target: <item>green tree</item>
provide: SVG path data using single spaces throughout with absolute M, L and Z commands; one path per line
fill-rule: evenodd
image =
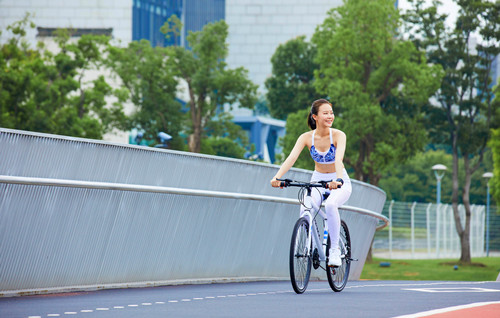
M 201 151 L 203 153 L 220 156 L 243 159 L 247 150 L 249 141 L 247 135 L 243 129 L 232 121 L 233 118 L 231 114 L 223 112 L 216 116 L 206 125 L 205 130 L 207 137 L 202 140 Z
M 146 40 L 130 42 L 128 46 L 124 48 L 110 46 L 107 64 L 118 76 L 124 88 L 120 93 L 128 97 L 135 107 L 134 111 L 130 117 L 131 127 L 135 127 L 144 132 L 144 138 L 155 141 L 159 132 L 164 132 L 172 136 L 169 147 L 175 149 L 184 149 L 184 140 L 179 136 L 185 117 L 181 110 L 181 105 L 176 99 L 178 81 L 175 77 L 176 71 L 169 55 L 170 51 L 166 48 L 160 47 L 154 47 Z
M 424 147 L 425 135 L 420 107 L 438 87 L 441 68 L 437 66 L 428 66 L 424 54 L 418 51 L 412 43 L 398 38 L 400 18 L 392 0 L 371 1 L 355 0 L 346 0 L 344 5 L 331 10 L 323 23 L 316 31 L 312 40 L 318 49 L 316 62 L 321 66 L 315 73 L 315 84 L 318 92 L 328 96 L 334 103 L 335 125 L 346 133 L 348 145 L 344 162 L 353 168 L 356 179 L 377 185 L 384 172 L 392 163 L 406 160 Z
M 314 77 L 314 71 L 319 67 L 314 61 L 316 53 L 316 49 L 311 43 L 306 41 L 304 36 L 300 36 L 281 44 L 280 44 L 271 58 L 272 68 L 272 75 L 265 82 L 265 86 L 267 90 L 267 98 L 269 102 L 269 109 L 272 116 L 281 119 L 286 119 L 288 114 L 306 108 L 316 99 L 316 91 L 313 83 Z
M 252 108 L 256 101 L 257 86 L 248 79 L 248 71 L 241 67 L 230 70 L 224 60 L 227 56 L 228 50 L 226 41 L 228 33 L 228 25 L 222 20 L 217 22 L 205 25 L 201 31 L 189 33 L 187 37 L 191 50 L 180 47 L 170 47 L 172 59 L 179 77 L 186 82 L 189 96 L 188 106 L 191 126 L 188 141 L 189 150 L 193 152 L 200 152 L 203 138 L 207 136 L 205 129 L 207 125 L 224 105 L 237 105 L 244 107 Z M 176 22 L 176 27 L 180 29 L 180 23 Z
M 304 132 L 309 130 L 307 123 L 307 118 L 310 111 L 309 109 L 302 109 L 288 115 L 285 128 L 286 129 L 286 133 L 284 137 L 280 139 L 280 145 L 283 149 L 283 157 L 278 161 L 283 161 L 289 155 L 293 148 L 299 136 Z M 314 170 L 314 163 L 312 160 L 307 148 L 304 148 L 295 163 L 293 167 Z
M 403 163 L 394 165 L 384 176 L 378 185 L 387 192 L 387 200 L 392 200 L 408 202 L 436 202 L 436 179 L 431 167 L 437 164 L 443 164 L 448 167 L 451 167 L 452 159 L 451 155 L 442 150 L 431 150 L 418 153 L 410 159 Z M 441 201 L 444 203 L 451 201 L 451 179 L 449 173 L 445 173 L 441 183 Z
M 102 75 L 94 79 L 89 79 L 88 72 L 97 70 L 102 64 L 102 54 L 109 41 L 109 37 L 101 36 L 84 35 L 75 42 L 70 40 L 70 30 L 59 30 L 56 39 L 60 49 L 56 54 L 43 49 L 41 43 L 38 49 L 31 49 L 25 38 L 27 26 L 34 27 L 27 16 L 22 20 L 6 28 L 14 35 L 0 47 L 0 126 L 26 130 L 99 139 L 114 128 L 123 128 L 125 119 L 120 100 L 108 106 L 105 98 L 113 95 L 113 90 Z
M 493 129 L 492 132 L 492 137 L 489 142 L 489 146 L 492 148 L 494 169 L 493 168 L 493 172 L 494 176 L 490 182 L 490 184 L 492 195 L 498 206 L 500 203 L 500 129 Z
M 470 198 L 470 190 L 473 174 L 481 167 L 493 122 L 492 119 L 498 106 L 494 102 L 490 75 L 493 60 L 500 52 L 500 3 L 466 0 L 458 1 L 459 13 L 454 29 L 449 29 L 444 23 L 446 15 L 440 15 L 437 10 L 441 3 L 433 0 L 433 6 L 425 8 L 422 0 L 413 1 L 413 8 L 406 14 L 405 19 L 415 44 L 426 52 L 429 62 L 443 67 L 445 75 L 435 96 L 437 103 L 432 122 L 441 121 L 438 132 L 445 136 L 451 148 L 453 158 L 452 173 L 452 202 L 456 230 L 460 238 L 461 246 L 460 262 L 471 263 L 470 244 L 470 223 L 471 219 Z M 460 187 L 461 189 L 461 198 L 465 208 L 465 220 L 461 219 L 458 209 Z M 474 35 L 481 37 L 478 45 L 472 46 L 472 39 Z M 465 177 L 462 183 L 459 178 L 461 160 Z

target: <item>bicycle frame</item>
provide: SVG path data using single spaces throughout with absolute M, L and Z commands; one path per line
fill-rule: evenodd
M 312 251 L 317 248 L 320 262 L 326 261 L 327 258 L 326 253 L 327 242 L 329 233 L 327 218 L 326 214 L 320 206 L 316 209 L 313 208 L 311 193 L 312 189 L 309 188 L 304 199 L 304 205 L 306 208 L 304 212 L 300 217 L 308 217 L 309 221 L 309 231 L 307 243 L 307 255 L 312 257 Z M 322 217 L 323 221 L 323 239 L 320 243 L 320 239 L 319 230 L 317 224 L 313 215 L 317 213 Z M 344 248 L 340 250 L 346 250 L 345 242 L 340 238 L 339 244 Z M 347 256 L 343 253 L 340 258 L 344 258 Z
M 328 230 L 327 217 L 325 212 L 321 208 L 321 206 L 316 209 L 313 208 L 312 204 L 311 189 L 307 189 L 307 193 L 304 199 L 304 204 L 306 208 L 304 212 L 301 217 L 309 217 L 309 231 L 307 245 L 307 255 L 312 257 L 312 252 L 316 246 L 318 252 L 320 261 L 326 261 L 326 249 L 328 237 Z M 324 241 L 320 242 L 319 230 L 313 216 L 317 212 L 322 216 L 324 228 L 323 235 L 323 240 Z

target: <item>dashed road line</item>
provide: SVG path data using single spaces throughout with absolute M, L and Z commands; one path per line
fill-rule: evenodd
M 471 292 L 500 292 L 500 290 L 487 289 L 481 288 L 470 288 L 438 287 L 430 287 L 428 286 L 445 285 L 468 285 L 475 284 L 477 285 L 487 283 L 485 282 L 431 282 L 427 283 L 393 283 L 369 285 L 356 285 L 346 286 L 346 289 L 362 288 L 367 287 L 401 287 L 401 290 L 428 292 L 456 292 L 459 290 Z M 290 290 L 282 290 L 280 291 L 275 291 L 252 293 L 231 294 L 212 296 L 186 298 L 179 300 L 173 299 L 164 301 L 148 302 L 144 302 L 140 304 L 130 304 L 126 306 L 100 307 L 94 309 L 96 310 L 86 309 L 79 311 L 82 313 L 95 313 L 99 311 L 108 311 L 114 309 L 136 308 L 142 306 L 164 305 L 168 303 L 172 304 L 181 302 L 185 303 L 197 300 L 207 300 L 253 296 L 275 295 L 294 292 Z M 63 315 L 77 315 L 78 312 L 68 311 L 63 313 Z M 328 291 L 328 288 L 323 288 L 321 289 L 309 289 L 309 291 Z M 53 313 L 46 316 L 47 317 L 60 317 L 61 314 Z M 41 316 L 29 316 L 26 318 L 44 318 Z M 403 288 L 405 287 L 415 287 L 413 288 Z M 92 317 L 91 315 L 86 317 Z

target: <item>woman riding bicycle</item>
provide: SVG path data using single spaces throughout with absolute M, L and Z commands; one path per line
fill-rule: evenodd
M 340 225 L 341 223 L 338 208 L 348 200 L 351 194 L 352 190 L 350 179 L 343 165 L 343 161 L 346 145 L 346 137 L 345 133 L 337 129 L 331 128 L 335 117 L 333 113 L 332 104 L 325 99 L 318 99 L 312 103 L 312 107 L 308 116 L 308 125 L 311 129 L 311 131 L 303 133 L 297 140 L 295 145 L 291 152 L 271 181 L 271 186 L 276 187 L 280 187 L 280 179 L 294 164 L 305 146 L 308 147 L 312 158 L 315 162 L 315 169 L 311 178 L 311 182 L 326 181 L 333 180 L 328 183 L 328 189 L 323 189 L 319 191 L 313 191 L 312 196 L 312 202 L 317 208 L 321 205 L 323 198 L 323 193 L 334 189 L 325 201 L 325 207 L 331 243 L 331 247 L 329 254 L 328 266 L 341 266 L 341 253 L 338 245 L 340 232 Z M 301 216 L 305 208 L 301 207 Z

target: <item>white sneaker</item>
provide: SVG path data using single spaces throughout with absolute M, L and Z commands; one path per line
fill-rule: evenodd
M 329 255 L 328 266 L 333 267 L 337 267 L 341 266 L 342 262 L 341 261 L 341 256 L 340 249 L 338 248 L 331 248 L 329 251 Z

